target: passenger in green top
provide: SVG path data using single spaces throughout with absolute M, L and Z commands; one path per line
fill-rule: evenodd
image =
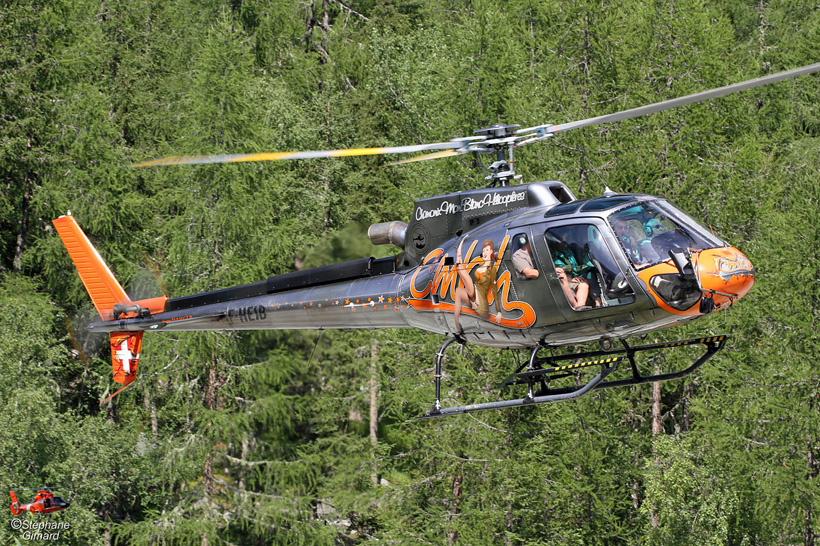
M 567 243 L 564 237 L 553 238 L 553 259 L 556 273 L 564 293 L 573 309 L 578 309 L 586 306 L 590 288 L 589 283 L 585 276 L 591 276 L 594 266 L 589 259 L 588 253 L 585 254 L 583 259 L 579 260 L 572 248 Z
M 580 260 L 577 258 L 576 254 L 569 245 L 562 241 L 558 249 L 553 254 L 553 259 L 556 266 L 564 269 L 570 276 L 589 278 L 594 267 L 589 258 L 588 254 L 585 254 L 584 259 Z

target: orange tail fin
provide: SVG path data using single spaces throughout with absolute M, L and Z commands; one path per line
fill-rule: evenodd
M 102 320 L 113 320 L 124 314 L 132 316 L 141 309 L 150 312 L 162 311 L 166 298 L 162 297 L 132 302 L 110 270 L 71 214 L 53 220 L 54 225 L 77 269 L 82 281 L 88 292 Z M 118 332 L 110 334 L 110 343 L 114 381 L 126 386 L 132 382 L 136 377 L 143 332 Z M 113 311 L 116 305 L 119 310 L 118 314 Z
M 77 269 L 82 281 L 102 319 L 107 320 L 113 319 L 113 308 L 115 304 L 130 302 L 128 296 L 80 227 L 72 215 L 64 215 L 52 221 Z
M 21 513 L 21 511 L 19 508 L 19 504 L 15 494 L 14 491 L 9 491 L 11 497 L 12 503 L 10 506 L 11 512 L 13 515 L 17 515 Z

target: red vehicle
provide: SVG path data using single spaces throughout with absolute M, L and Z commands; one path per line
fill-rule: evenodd
M 25 511 L 33 513 L 42 514 L 59 511 L 67 508 L 71 505 L 60 497 L 53 494 L 49 488 L 39 489 L 34 499 L 31 503 L 20 505 L 16 496 L 14 490 L 10 491 L 12 503 L 10 508 L 13 515 L 17 515 Z

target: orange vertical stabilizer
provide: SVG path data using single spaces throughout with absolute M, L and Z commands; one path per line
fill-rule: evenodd
M 151 312 L 161 312 L 167 297 L 154 298 L 132 302 L 74 218 L 69 214 L 52 221 L 77 269 L 81 279 L 102 320 L 114 320 L 114 306 L 120 303 L 126 311 L 118 313 L 127 315 L 132 312 L 127 304 L 135 304 L 138 311 L 143 308 Z M 136 378 L 143 331 L 135 332 L 115 332 L 110 334 L 110 346 L 114 382 L 127 386 Z
M 73 217 L 69 214 L 53 220 L 54 225 L 77 269 L 81 279 L 97 310 L 103 320 L 111 320 L 113 316 L 113 306 L 118 303 L 124 303 L 130 301 L 126 293 Z
M 12 502 L 10 506 L 11 512 L 13 515 L 17 515 L 21 513 L 21 511 L 19 508 L 19 504 L 15 494 L 14 491 L 9 491 L 12 501 Z

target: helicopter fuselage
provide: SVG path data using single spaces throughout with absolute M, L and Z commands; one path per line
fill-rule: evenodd
M 19 504 L 14 491 L 10 491 L 12 502 L 10 508 L 13 515 L 18 515 L 26 511 L 31 513 L 44 514 L 59 511 L 68 508 L 70 504 L 58 496 L 56 496 L 48 490 L 39 490 L 33 501 L 27 504 Z
M 350 329 L 415 328 L 441 334 L 458 333 L 454 315 L 457 288 L 463 285 L 455 264 L 459 245 L 463 248 L 463 268 L 469 273 L 486 264 L 481 254 L 484 241 L 492 241 L 496 274 L 495 290 L 487 295 L 491 313 L 484 318 L 468 305 L 461 309 L 460 323 L 465 339 L 480 345 L 517 348 L 578 343 L 635 336 L 682 323 L 730 305 L 749 291 L 755 277 L 751 264 L 741 252 L 722 241 L 662 199 L 644 195 L 612 195 L 579 202 L 559 181 L 473 190 L 418 201 L 406 230 L 403 253 L 391 258 L 361 260 L 270 277 L 267 281 L 157 302 L 138 309 L 140 303 L 116 317 L 89 325 L 90 330 L 105 332 L 290 329 Z M 584 302 L 570 302 L 564 282 L 588 285 Z M 526 252 L 538 277 L 530 278 L 518 272 L 516 254 Z M 559 257 L 571 256 L 571 265 Z

